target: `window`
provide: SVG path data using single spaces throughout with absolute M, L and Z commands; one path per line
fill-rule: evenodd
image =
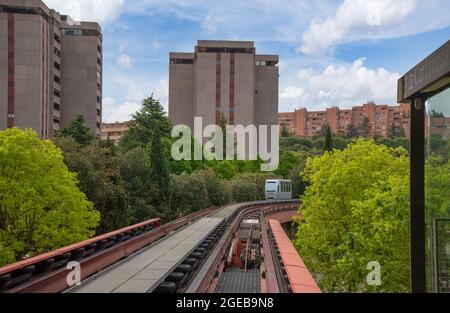
M 194 64 L 194 59 L 171 59 L 170 62 L 172 64 Z
M 60 43 L 60 37 L 56 34 L 54 34 L 54 40 L 59 43 Z
M 81 29 L 73 28 L 62 28 L 61 30 L 61 34 L 64 36 L 99 36 L 99 32 L 96 30 Z
M 277 183 L 275 182 L 268 182 L 266 185 L 266 191 L 269 192 L 276 192 L 277 190 Z
M 427 138 L 426 155 L 427 156 L 426 165 L 425 193 L 427 223 L 428 245 L 427 249 L 429 253 L 427 254 L 430 277 L 429 285 L 433 292 L 448 292 L 450 286 L 446 283 L 448 279 L 450 236 L 450 194 L 449 165 L 448 158 L 450 154 L 450 108 L 450 87 L 426 100 L 426 134 Z

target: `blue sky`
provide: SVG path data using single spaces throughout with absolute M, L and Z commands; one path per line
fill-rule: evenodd
M 242 1 L 162 0 L 43 0 L 51 7 L 76 19 L 97 21 L 101 23 L 104 35 L 104 121 L 109 122 L 128 120 L 130 114 L 138 110 L 140 100 L 153 93 L 167 108 L 168 90 L 168 54 L 173 51 L 192 52 L 198 39 L 248 40 L 255 41 L 258 54 L 280 54 L 280 111 L 290 111 L 301 106 L 313 110 L 337 105 L 346 108 L 371 100 L 384 104 L 395 104 L 396 84 L 399 77 L 450 38 L 450 0 L 444 0 L 253 0 Z

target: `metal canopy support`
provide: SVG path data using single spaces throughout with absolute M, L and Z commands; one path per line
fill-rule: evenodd
M 414 293 L 426 293 L 426 268 L 425 237 L 425 142 L 425 99 L 419 96 L 411 99 L 411 128 L 410 163 L 411 167 L 410 182 L 411 201 L 410 206 L 410 246 L 411 268 L 411 291 Z

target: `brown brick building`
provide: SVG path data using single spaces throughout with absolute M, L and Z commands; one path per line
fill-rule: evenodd
M 115 143 L 118 144 L 125 133 L 125 132 L 129 130 L 128 122 L 117 122 L 113 123 L 102 123 L 101 134 L 101 140 L 105 140 L 109 139 Z
M 87 126 L 99 137 L 102 118 L 102 36 L 100 27 L 97 23 L 81 22 L 73 23 L 70 18 L 49 8 L 40 0 L 0 0 L 0 130 L 12 127 L 30 128 L 36 131 L 40 138 L 48 138 L 80 114 L 84 115 Z
M 410 112 L 410 108 L 409 104 L 401 104 L 397 106 L 377 105 L 373 102 L 369 102 L 360 106 L 356 106 L 348 110 L 341 110 L 337 107 L 328 108 L 324 111 L 314 111 L 310 112 L 304 108 L 299 109 L 289 113 L 279 113 L 279 125 L 282 130 L 285 126 L 291 134 L 298 136 L 309 138 L 316 136 L 320 136 L 322 128 L 327 123 L 334 134 L 339 134 L 346 135 L 352 127 L 360 134 L 364 134 L 368 136 L 377 136 L 388 137 L 394 131 L 409 138 Z
M 222 113 L 230 125 L 277 125 L 279 69 L 277 65 L 279 60 L 278 55 L 257 55 L 253 41 L 205 41 L 199 40 L 195 49 L 195 53 L 170 53 L 169 98 L 169 117 L 174 125 L 186 125 L 193 128 L 194 117 L 203 117 L 203 126 L 210 125 L 218 125 Z

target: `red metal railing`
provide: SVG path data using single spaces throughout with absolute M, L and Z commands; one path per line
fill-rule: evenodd
M 307 268 L 278 220 L 270 219 L 269 224 L 271 230 L 283 264 L 293 293 L 319 293 L 321 292 L 316 282 Z
M 140 250 L 172 232 L 177 230 L 198 219 L 214 212 L 216 208 L 210 208 L 191 214 L 173 222 L 160 226 L 160 218 L 154 219 L 100 236 L 41 255 L 0 268 L 0 285 L 7 293 L 51 293 L 62 292 L 68 288 L 66 277 L 71 271 L 65 267 L 69 261 L 77 261 L 80 265 L 82 280 L 116 263 L 122 259 Z

